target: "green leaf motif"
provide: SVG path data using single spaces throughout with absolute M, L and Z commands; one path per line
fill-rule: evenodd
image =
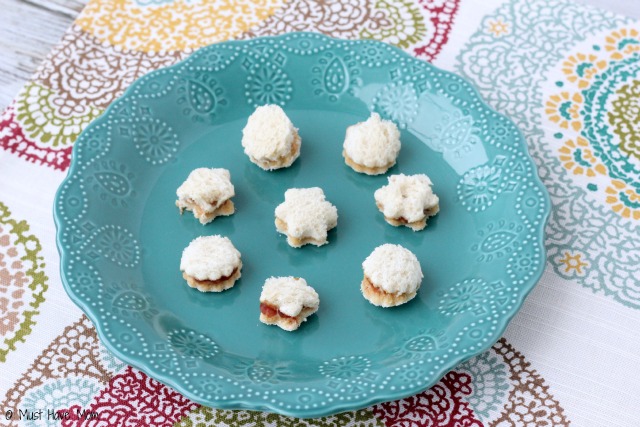
M 11 351 L 16 349 L 16 343 L 25 341 L 25 337 L 30 334 L 35 323 L 34 317 L 39 314 L 38 307 L 45 301 L 44 294 L 48 287 L 48 278 L 43 270 L 45 266 L 41 254 L 42 247 L 37 237 L 27 234 L 30 226 L 24 221 L 17 221 L 11 218 L 11 214 L 7 206 L 0 202 L 0 314 L 2 322 L 0 326 L 0 362 L 5 362 L 7 354 Z
M 418 8 L 413 2 L 402 0 L 398 1 L 380 0 L 374 4 L 376 8 L 381 10 L 387 15 L 386 19 L 389 24 L 383 27 L 373 29 L 363 28 L 360 32 L 360 37 L 364 39 L 372 39 L 389 43 L 401 48 L 407 48 L 421 40 L 426 36 L 427 32 L 423 17 Z
M 359 427 L 383 427 L 384 423 L 376 417 L 369 408 L 337 414 L 332 416 L 310 419 L 302 419 L 284 416 L 276 414 L 241 410 L 218 410 L 207 407 L 201 407 L 185 415 L 174 427 L 270 427 L 274 426 L 283 427 L 338 427 L 342 426 Z
M 102 110 L 89 106 L 77 104 L 73 109 L 65 105 L 58 108 L 57 103 L 58 95 L 53 90 L 32 82 L 24 86 L 15 101 L 16 119 L 20 124 L 24 133 L 29 139 L 54 148 L 63 149 L 73 144 L 83 130 L 87 127 L 90 122 L 101 114 Z
M 613 102 L 613 109 L 608 115 L 608 121 L 613 127 L 613 131 L 620 139 L 619 149 L 629 156 L 633 156 L 640 161 L 640 80 L 633 80 L 632 82 L 621 87 L 616 93 L 616 97 Z

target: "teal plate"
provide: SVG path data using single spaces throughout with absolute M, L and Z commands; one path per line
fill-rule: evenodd
M 70 297 L 91 318 L 104 344 L 120 358 L 196 401 L 212 407 L 262 410 L 300 417 L 317 417 L 407 396 L 428 388 L 460 362 L 491 347 L 541 275 L 544 265 L 543 231 L 550 203 L 521 135 L 512 122 L 489 108 L 466 80 L 409 56 L 393 47 L 374 41 L 343 41 L 305 32 L 269 38 L 226 42 L 205 47 L 177 65 L 150 73 L 137 81 L 82 133 L 74 148 L 71 169 L 56 195 L 55 214 L 63 284 Z M 373 306 L 361 296 L 362 262 L 375 247 L 388 241 L 403 245 L 418 255 L 425 277 L 417 298 L 401 307 L 386 309 Z M 287 170 L 266 172 L 249 162 L 240 145 L 241 131 L 255 106 L 270 103 L 281 104 L 301 133 L 301 157 Z M 329 233 L 329 245 L 292 249 L 274 227 L 274 211 L 288 188 L 320 186 L 339 212 L 338 227 Z M 188 287 L 179 272 L 180 253 L 197 235 L 227 235 L 243 255 L 242 277 L 230 291 L 206 295 Z M 428 173 L 441 200 L 441 211 L 422 233 L 385 224 L 372 195 L 393 173 Z M 357 174 L 344 164 L 341 152 L 346 127 L 367 118 L 372 110 L 400 125 L 403 143 L 397 165 L 382 177 Z M 283 275 L 302 276 L 320 293 L 321 309 L 293 334 L 259 322 L 259 293 L 266 277 Z M 189 212 L 179 216 L 175 191 L 192 169 L 205 166 L 229 168 L 236 191 L 236 213 L 202 227 Z

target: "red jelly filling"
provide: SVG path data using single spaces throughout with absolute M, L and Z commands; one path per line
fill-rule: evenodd
M 260 302 L 260 309 L 261 313 L 268 317 L 273 317 L 277 315 L 284 318 L 296 318 L 292 316 L 289 316 L 279 311 L 278 308 L 269 304 Z

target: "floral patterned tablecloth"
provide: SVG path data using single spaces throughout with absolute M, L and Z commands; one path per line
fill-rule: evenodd
M 545 426 L 639 426 L 640 332 L 640 22 L 565 1 L 549 0 L 383 0 L 342 2 L 338 0 L 92 0 L 0 119 L 0 425 L 307 426 L 505 426 L 510 425 Z M 523 132 L 542 178 L 550 193 L 553 206 L 546 232 L 547 268 L 541 280 L 507 330 L 493 348 L 455 368 L 430 389 L 411 397 L 321 419 L 299 420 L 266 413 L 204 408 L 113 357 L 100 343 L 91 324 L 66 296 L 59 278 L 52 209 L 53 196 L 69 165 L 71 149 L 80 132 L 138 77 L 151 70 L 178 62 L 198 47 L 226 39 L 242 39 L 293 31 L 314 31 L 341 38 L 371 38 L 394 44 L 415 56 L 462 75 L 474 83 L 491 106 L 511 117 Z M 478 263 L 509 252 L 509 241 L 479 248 Z M 50 411 L 71 408 L 84 415 L 57 421 Z M 25 411 L 44 410 L 28 420 Z

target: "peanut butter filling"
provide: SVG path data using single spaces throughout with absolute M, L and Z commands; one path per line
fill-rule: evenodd
M 344 150 L 342 154 L 345 159 L 345 163 L 353 169 L 360 173 L 364 173 L 368 175 L 377 175 L 385 173 L 388 169 L 395 165 L 396 161 L 394 161 L 384 166 L 368 166 L 360 164 L 356 162 L 348 156 Z
M 379 288 L 371 282 L 369 278 L 365 275 L 361 284 L 361 290 L 366 299 L 370 301 L 372 304 L 384 307 L 392 307 L 400 305 L 412 299 L 416 296 L 416 292 L 410 292 L 398 294 L 389 293 Z
M 410 222 L 404 217 L 400 217 L 394 218 L 385 216 L 385 220 L 391 225 L 396 226 L 404 225 L 409 227 L 416 231 L 423 230 L 426 226 L 427 218 L 436 215 L 439 211 L 439 205 L 423 210 L 425 217 L 419 220 Z M 376 203 L 378 209 L 382 212 L 384 211 L 384 207 L 382 204 Z
M 364 276 L 362 284 L 363 284 L 363 290 L 367 290 L 365 291 L 370 292 L 383 296 L 396 296 L 393 294 L 391 294 L 377 287 L 371 282 L 367 276 Z
M 321 246 L 327 243 L 327 240 L 320 240 L 309 237 L 299 237 L 292 236 L 288 234 L 288 224 L 276 216 L 275 221 L 276 228 L 279 232 L 287 235 L 287 240 L 290 245 L 294 247 L 300 247 L 307 244 L 313 244 L 317 246 Z
M 218 205 L 218 201 L 211 201 L 209 208 L 213 207 L 213 210 L 207 209 L 206 210 L 201 206 L 197 204 L 190 198 L 183 201 L 180 200 L 176 201 L 176 206 L 179 208 L 181 215 L 185 209 L 193 212 L 195 217 L 200 220 L 200 222 L 204 224 L 212 220 L 218 216 L 229 216 L 235 212 L 235 207 L 232 201 L 228 199 Z
M 290 166 L 293 162 L 298 157 L 300 148 L 300 142 L 301 140 L 297 132 L 295 132 L 294 141 L 292 142 L 291 151 L 287 154 L 279 157 L 275 159 L 259 159 L 252 157 L 250 157 L 252 161 L 260 166 L 264 169 L 268 169 L 268 170 L 281 168 Z

